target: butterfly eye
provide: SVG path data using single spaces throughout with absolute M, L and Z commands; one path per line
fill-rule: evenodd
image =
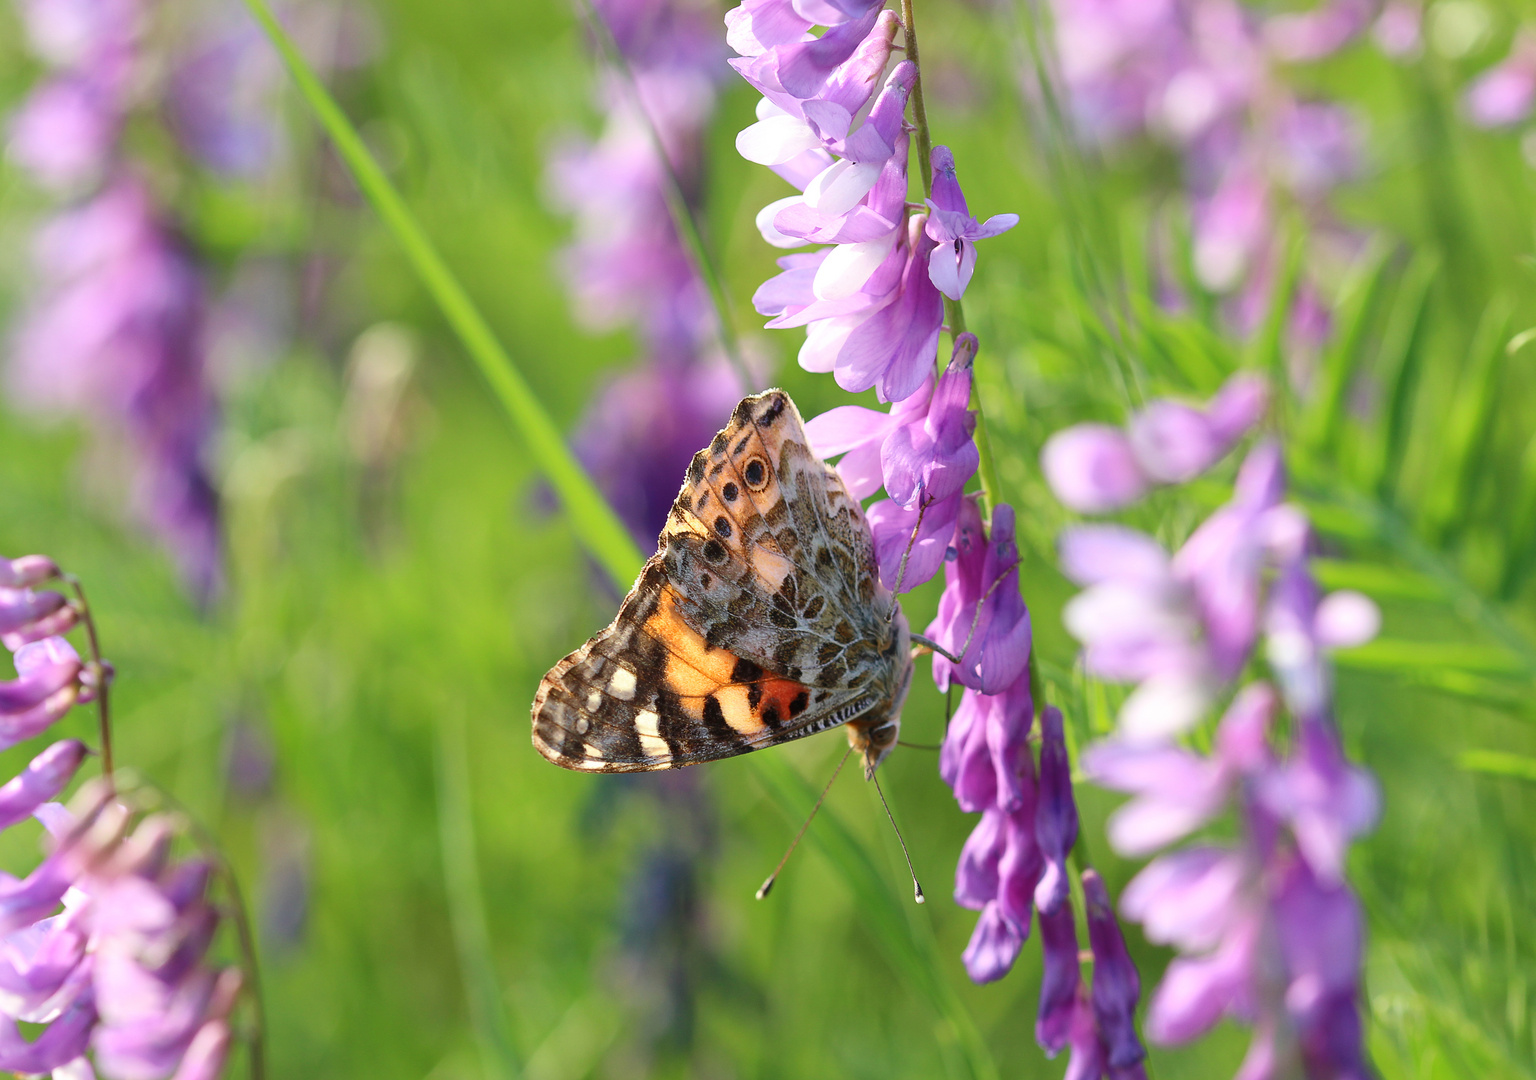
M 767 468 L 762 458 L 754 457 L 745 465 L 742 474 L 749 488 L 755 492 L 763 489 L 767 481 Z
M 739 489 L 734 482 L 728 482 L 722 487 L 721 492 L 724 499 L 728 503 L 736 501 L 739 495 Z

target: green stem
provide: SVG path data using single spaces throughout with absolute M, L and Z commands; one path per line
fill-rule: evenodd
M 913 8 L 913 0 L 901 0 L 902 16 L 905 32 L 905 55 L 917 69 L 910 96 L 916 130 L 920 178 L 925 198 L 931 194 L 930 179 L 930 168 L 932 145 L 923 92 L 919 51 Z
M 96 684 L 94 689 L 97 704 L 99 736 L 101 747 L 103 775 L 110 786 L 113 782 L 113 760 L 109 700 L 111 669 L 102 656 L 98 634 L 93 615 L 81 581 L 72 574 L 61 574 L 62 579 L 75 592 L 78 602 L 77 609 L 86 632 L 91 658 L 90 664 Z
M 563 437 L 497 339 L 485 319 L 431 243 L 346 116 L 282 28 L 264 0 L 245 0 L 246 5 L 282 58 L 299 91 L 330 138 L 361 189 L 406 252 L 407 259 L 522 434 L 535 462 L 557 493 L 575 529 L 600 565 L 617 582 L 633 581 L 644 560 L 630 534 L 572 454 Z
M 905 55 L 917 68 L 910 96 L 917 139 L 919 176 L 925 198 L 931 195 L 931 169 L 932 143 L 922 84 L 921 66 L 912 0 L 901 0 L 902 15 L 905 31 Z M 973 379 L 970 405 L 977 417 L 974 438 L 979 452 L 978 477 L 981 489 L 983 517 L 990 521 L 991 510 L 997 505 L 1000 488 L 978 385 Z M 944 303 L 947 324 L 952 341 L 967 330 L 962 302 L 945 297 Z
M 654 153 L 664 173 L 663 193 L 673 222 L 687 250 L 695 271 L 706 286 L 716 313 L 717 332 L 722 350 L 745 389 L 753 389 L 754 383 L 741 352 L 728 299 L 714 258 L 654 119 L 646 108 L 631 66 L 618 44 L 607 21 L 589 0 L 578 0 L 583 18 L 598 41 L 608 63 L 621 77 L 635 109 L 642 119 Z

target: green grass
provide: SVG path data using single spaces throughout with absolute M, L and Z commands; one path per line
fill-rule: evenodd
M 1000 985 L 971 987 L 958 962 L 974 916 L 947 900 L 954 861 L 971 825 L 938 780 L 932 753 L 901 750 L 886 783 L 931 902 L 911 905 L 899 852 L 868 786 L 846 777 L 769 901 L 752 900 L 842 747 L 837 735 L 696 771 L 710 826 L 689 963 L 698 1009 L 690 1044 L 652 1047 L 658 987 L 635 979 L 624 937 L 636 866 L 674 824 L 642 790 L 551 769 L 527 745 L 527 707 L 542 671 L 612 614 L 585 550 L 621 580 L 634 563 L 593 505 L 570 519 L 540 510 L 539 478 L 595 382 L 634 351 L 623 335 L 589 339 L 573 326 L 550 260 L 567 229 L 541 202 L 542 157 L 560 130 L 593 127 L 589 65 L 573 13 L 562 6 L 387 0 L 377 7 L 385 53 L 335 85 L 343 110 L 387 163 L 363 187 L 401 193 L 383 221 L 357 200 L 297 97 L 287 98 L 297 176 L 328 175 L 332 197 L 193 184 L 184 206 L 223 268 L 250 254 L 291 269 L 324 254 L 333 277 L 284 354 L 232 379 L 221 458 L 231 535 L 229 596 L 205 615 L 185 604 L 166 560 L 80 481 L 81 432 L 0 414 L 0 552 L 49 551 L 86 580 L 120 678 L 118 756 L 177 794 L 226 841 L 263 921 L 273 1077 L 937 1077 L 1062 1075 L 1034 1046 L 1035 948 Z M 1530 434 L 1536 423 L 1530 355 L 1504 346 L 1536 321 L 1530 271 L 1536 192 L 1514 136 L 1470 132 L 1456 120 L 1455 89 L 1498 53 L 1398 70 L 1363 48 L 1304 76 L 1369 113 L 1374 167 L 1338 199 L 1347 221 L 1380 232 L 1347 293 L 1322 393 L 1287 403 L 1293 478 L 1328 541 L 1325 582 L 1374 594 L 1387 612 L 1383 639 L 1340 663 L 1340 714 L 1350 751 L 1382 780 L 1387 813 L 1350 864 L 1371 920 L 1367 988 L 1370 1046 L 1383 1078 L 1536 1075 L 1530 901 L 1536 894 L 1536 647 Z M 1034 468 L 1044 437 L 1068 422 L 1125 415 L 1120 377 L 1130 364 L 1152 392 L 1206 393 L 1239 363 L 1255 360 L 1199 317 L 1158 314 L 1132 257 L 1153 205 L 1171 190 L 1167 163 L 1142 155 L 1063 164 L 1013 92 L 1018 30 L 1011 16 L 945 0 L 920 14 L 934 139 L 954 147 L 974 209 L 1022 213 L 1022 226 L 987 245 L 966 304 L 1004 497 L 1019 508 L 1024 583 L 1052 693 L 1077 701 L 1052 546 L 1065 517 Z M 710 139 L 709 227 L 741 328 L 772 257 L 749 216 L 781 188 L 731 149 L 754 104 L 745 87 L 728 83 Z M 342 434 L 349 349 L 361 331 L 385 319 L 409 326 L 419 346 L 401 456 L 380 472 L 355 461 Z M 1157 1078 L 1231 1076 L 1246 1039 L 1227 1025 L 1194 1047 L 1152 1053 Z M 272 791 L 252 798 L 228 790 L 223 759 L 237 722 L 269 739 L 278 761 Z M 752 334 L 808 415 L 841 400 L 831 381 L 793 368 L 798 333 Z M 1102 840 L 1113 796 L 1083 789 L 1084 845 L 1116 893 L 1136 870 Z M 43 199 L 13 171 L 0 172 L 0 242 L 17 254 Z M 1135 349 L 1104 333 L 1092 287 L 1098 274 L 1125 275 Z M 296 865 L 308 876 L 308 921 L 295 941 L 274 934 L 277 889 Z M 0 26 L 0 104 L 18 100 L 31 76 L 6 22 Z M 1176 540 L 1208 506 L 1198 490 L 1138 521 Z M 920 686 L 905 716 L 910 739 L 934 741 L 944 706 Z M 1383 409 L 1361 418 L 1346 391 L 1362 372 L 1379 381 Z M 0 269 L 0 304 L 19 304 L 27 274 L 19 256 Z M 1169 957 L 1131 936 L 1148 987 Z M 23 866 L 33 841 L 18 830 L 3 838 L 8 869 Z M 914 624 L 927 622 L 937 592 L 913 597 Z M 563 473 L 567 504 L 583 502 L 580 479 Z M 1493 13 L 1506 36 L 1518 13 Z

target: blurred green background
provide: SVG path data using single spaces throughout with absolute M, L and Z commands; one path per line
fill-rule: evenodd
M 0 411 L 0 552 L 48 552 L 86 581 L 118 676 L 118 757 L 177 795 L 227 843 L 258 912 L 272 1077 L 424 1078 L 1061 1076 L 1033 1043 L 1039 960 L 1034 945 L 1001 984 L 972 987 L 959 962 L 975 916 L 948 900 L 955 860 L 969 829 L 925 750 L 898 751 L 885 782 L 931 902 L 911 906 L 899 851 L 869 787 L 846 776 L 828 804 L 871 861 L 880 888 L 808 845 L 762 904 L 751 895 L 799 825 L 750 759 L 723 762 L 673 778 L 603 779 L 553 769 L 528 746 L 528 704 L 545 669 L 610 619 L 615 600 L 540 487 L 524 447 L 401 257 L 291 94 L 284 96 L 291 160 L 275 177 L 239 186 L 181 177 L 173 187 L 190 234 L 230 285 L 256 280 L 288 315 L 276 355 L 228 364 L 218 462 L 228 521 L 229 589 L 207 612 L 188 603 L 168 562 L 89 480 L 82 431 Z M 1382 235 L 1380 270 L 1340 281 L 1341 312 L 1360 311 L 1360 335 L 1326 362 L 1379 373 L 1409 403 L 1401 418 L 1332 417 L 1325 437 L 1302 438 L 1316 404 L 1295 403 L 1291 466 L 1330 543 L 1324 582 L 1366 589 L 1386 608 L 1384 640 L 1343 661 L 1338 695 L 1347 745 L 1382 781 L 1386 816 L 1350 865 L 1371 923 L 1366 991 L 1370 1046 L 1383 1077 L 1536 1076 L 1533 1012 L 1536 807 L 1535 761 L 1536 605 L 1529 574 L 1536 491 L 1534 355 L 1502 346 L 1536 320 L 1532 288 L 1535 187 L 1517 135 L 1474 132 L 1457 119 L 1457 96 L 1471 74 L 1502 55 L 1524 7 L 1444 0 L 1435 8 L 1485 19 L 1475 47 L 1401 66 L 1359 47 L 1295 76 L 1358 106 L 1369 119 L 1370 170 L 1338 200 L 1346 221 Z M 1174 164 L 1150 151 L 1085 161 L 1030 115 L 1018 87 L 1026 50 L 1014 7 L 919 0 L 934 139 L 953 146 L 975 211 L 1021 213 L 1022 226 L 986 247 L 967 306 L 1006 497 L 1017 505 L 1038 649 L 1079 741 L 1108 726 L 1113 694 L 1078 680 L 1058 612 L 1070 589 L 1053 569 L 1053 536 L 1066 519 L 1034 468 L 1043 438 L 1068 422 L 1124 415 L 1107 374 L 1118 350 L 1135 350 L 1157 390 L 1204 394 L 1266 345 L 1232 343 L 1201 317 L 1158 314 L 1131 273 L 1124 301 L 1141 319 L 1129 340 L 1105 336 L 1083 266 L 1131 267 L 1151 213 L 1177 189 Z M 597 129 L 592 60 L 573 10 L 560 3 L 375 0 L 377 56 L 332 80 L 342 102 L 556 420 L 569 427 L 600 380 L 634 356 L 632 340 L 578 330 L 552 261 L 570 226 L 546 206 L 542 163 L 560 134 Z M 738 317 L 807 416 L 845 400 L 830 381 L 794 367 L 799 332 L 758 333 L 748 299 L 773 266 L 750 218 L 783 187 L 732 149 L 755 104 L 746 85 L 728 81 L 711 130 L 706 218 Z M 27 232 L 48 204 L 14 168 L 0 169 L 0 325 L 27 295 Z M 1192 1048 L 1151 1052 L 1157 1078 L 1230 1076 L 1247 1035 L 1226 1025 Z M 1085 850 L 1117 894 L 1135 870 L 1108 851 L 1101 823 L 1116 799 L 1081 785 Z M 844 745 L 832 734 L 774 751 L 807 781 L 788 793 L 805 809 Z M 36 73 L 0 10 L 0 110 L 18 102 Z M 938 741 L 944 702 L 920 681 L 905 714 L 905 738 Z M 357 375 L 380 349 L 410 360 L 408 381 L 382 396 Z M 1148 990 L 1169 958 L 1129 931 Z M 931 617 L 937 582 L 908 604 L 915 626 Z M 6 836 L 11 869 L 30 857 L 30 837 Z M 1155 520 L 1169 537 L 1191 525 L 1174 513 Z

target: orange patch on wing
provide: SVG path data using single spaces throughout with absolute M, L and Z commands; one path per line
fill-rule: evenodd
M 738 658 L 727 650 L 708 647 L 702 636 L 688 626 L 677 609 L 678 593 L 668 585 L 662 591 L 657 609 L 644 625 L 645 632 L 663 643 L 668 652 L 664 677 L 667 688 L 680 697 L 684 710 L 695 720 L 703 716 L 703 700 L 730 682 Z

